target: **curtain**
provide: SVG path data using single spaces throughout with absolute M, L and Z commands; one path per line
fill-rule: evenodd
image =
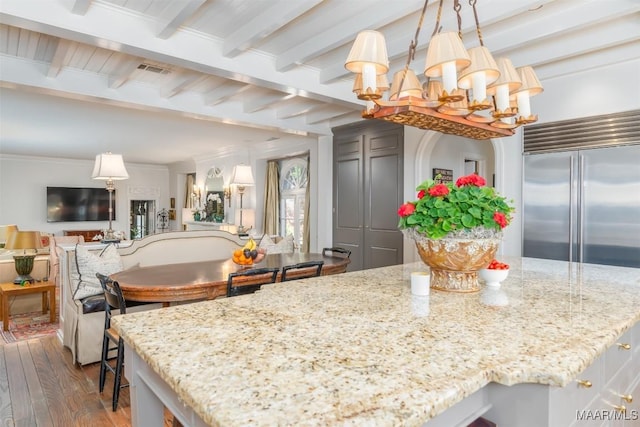
M 307 253 L 310 251 L 310 221 L 309 217 L 310 205 L 310 185 L 311 187 L 310 178 L 310 155 L 307 158 L 307 166 L 306 170 L 307 178 L 307 182 L 305 191 L 304 210 L 303 235 L 303 244 L 300 252 Z
M 186 177 L 186 183 L 185 200 L 184 207 L 187 208 L 194 208 L 193 203 L 193 198 L 191 197 L 193 192 L 193 187 L 195 183 L 195 176 L 191 174 L 187 174 Z
M 268 235 L 278 235 L 279 215 L 279 175 L 278 160 L 272 160 L 267 162 L 267 172 L 265 188 L 264 216 L 263 229 L 264 233 Z

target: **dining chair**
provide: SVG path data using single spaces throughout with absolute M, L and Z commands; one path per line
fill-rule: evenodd
M 124 363 L 124 342 L 117 332 L 111 326 L 111 320 L 114 310 L 119 310 L 119 314 L 126 314 L 126 304 L 121 290 L 117 281 L 112 280 L 108 276 L 96 273 L 104 292 L 105 298 L 105 321 L 99 381 L 99 390 L 101 394 L 104 388 L 106 376 L 106 372 L 109 371 L 114 374 L 114 382 L 112 398 L 112 408 L 115 412 L 118 404 L 119 394 L 121 389 L 126 387 L 130 384 L 121 385 L 122 371 Z M 109 362 L 109 352 L 116 350 L 116 361 L 114 365 Z
M 261 286 L 265 284 L 275 283 L 276 281 L 279 268 L 256 268 L 237 271 L 229 274 L 227 284 L 227 297 L 231 297 L 241 295 L 253 293 L 260 289 Z
M 322 255 L 326 256 L 329 251 L 329 256 L 336 256 L 333 254 L 340 254 L 337 256 L 343 256 L 341 257 L 349 258 L 351 254 L 351 251 L 345 248 L 339 247 L 332 247 L 328 248 L 323 248 Z
M 321 261 L 313 261 L 303 262 L 296 264 L 284 266 L 282 267 L 281 281 L 284 282 L 290 280 L 294 280 L 320 276 L 324 261 L 320 260 Z M 294 275 L 288 278 L 287 275 L 289 273 L 293 273 Z

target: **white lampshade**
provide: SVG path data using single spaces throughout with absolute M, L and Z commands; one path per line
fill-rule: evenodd
M 496 60 L 500 74 L 499 78 L 487 88 L 487 92 L 492 95 L 496 93 L 496 88 L 501 85 L 508 85 L 508 93 L 513 93 L 522 86 L 522 82 L 517 71 L 509 58 L 499 57 Z
M 480 102 L 486 100 L 487 86 L 495 81 L 499 78 L 500 74 L 497 64 L 490 52 L 485 46 L 478 46 L 469 49 L 468 52 L 471 59 L 471 64 L 460 72 L 458 83 L 458 87 L 465 89 L 472 89 L 473 100 Z
M 429 79 L 427 85 L 426 94 L 426 98 L 433 101 L 439 100 L 443 90 L 442 83 L 440 80 L 433 79 Z
M 497 110 L 502 113 L 510 107 L 510 94 L 513 93 L 522 86 L 522 82 L 517 71 L 509 58 L 499 57 L 496 60 L 500 72 L 500 76 L 492 85 L 487 88 L 487 93 L 494 96 Z
M 530 122 L 536 119 L 531 114 L 530 98 L 542 92 L 543 88 L 532 67 L 528 66 L 517 68 L 518 73 L 523 84 L 520 88 L 515 91 L 517 101 L 519 116 L 525 118 Z
M 121 180 L 128 179 L 129 177 L 123 161 L 122 154 L 103 153 L 96 156 L 94 167 L 92 174 L 92 179 L 107 180 Z
M 356 73 L 362 73 L 365 64 L 371 64 L 375 66 L 375 75 L 384 74 L 389 70 L 389 65 L 385 39 L 381 32 L 370 30 L 366 30 L 359 33 L 356 38 L 345 63 L 345 68 L 350 71 Z
M 514 92 L 516 93 L 524 91 L 527 91 L 530 97 L 538 94 L 543 92 L 543 88 L 535 72 L 531 66 L 526 66 L 517 68 L 518 73 L 520 78 L 522 82 L 522 86 Z
M 390 86 L 387 78 L 386 74 L 381 74 L 376 76 L 376 83 L 377 91 L 381 93 L 388 90 Z M 355 77 L 353 87 L 353 91 L 356 95 L 360 95 L 363 90 L 363 86 L 362 73 L 357 73 Z
M 14 231 L 9 235 L 5 245 L 5 249 L 42 249 L 42 242 L 40 234 L 38 231 Z
M 10 234 L 18 230 L 18 229 L 17 225 L 12 224 L 10 225 L 0 225 L 0 243 L 4 244 L 7 241 Z
M 254 179 L 252 173 L 251 167 L 247 165 L 236 165 L 233 170 L 230 182 L 231 185 L 241 186 L 243 187 L 248 186 L 252 186 L 255 184 Z
M 402 88 L 400 88 L 404 73 L 405 74 L 403 69 L 395 73 L 393 79 L 390 92 L 389 99 L 392 100 L 409 96 L 418 97 L 422 97 L 422 85 L 412 69 L 408 69 L 402 83 Z
M 384 74 L 388 71 L 389 67 L 385 38 L 380 32 L 370 30 L 366 30 L 359 33 L 356 38 L 345 63 L 345 68 L 352 72 L 362 74 L 362 89 L 358 97 L 365 100 L 378 99 L 382 96 L 377 87 L 377 76 Z
M 442 77 L 444 90 L 451 94 L 457 87 L 457 72 L 469 66 L 472 61 L 457 32 L 444 32 L 435 35 L 431 39 L 428 47 L 424 73 L 426 77 Z

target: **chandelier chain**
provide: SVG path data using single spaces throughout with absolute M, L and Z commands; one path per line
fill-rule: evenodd
M 480 46 L 484 46 L 482 35 L 480 27 L 478 15 L 476 7 L 476 4 L 477 0 L 469 0 L 469 3 L 473 10 L 475 21 L 477 34 L 479 41 Z
M 423 7 L 413 40 L 410 43 L 408 56 L 403 71 L 403 73 L 399 88 L 402 88 L 411 62 L 415 57 L 415 53 L 418 43 L 418 39 L 424 19 L 428 5 L 429 0 L 425 0 L 425 3 Z M 440 0 L 442 5 L 442 0 Z
M 444 0 L 440 0 L 437 14 L 433 32 L 432 33 L 431 37 L 435 36 L 436 34 L 440 32 L 441 28 L 440 25 L 443 7 L 443 4 Z
M 459 0 L 455 0 L 454 3 L 454 12 L 455 10 L 457 16 L 458 30 L 458 34 L 461 40 L 462 40 L 462 20 L 460 12 L 461 8 L 461 6 Z

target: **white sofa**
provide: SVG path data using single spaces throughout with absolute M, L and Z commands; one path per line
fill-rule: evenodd
M 118 249 L 124 269 L 166 264 L 225 259 L 231 257 L 234 250 L 244 245 L 247 241 L 225 231 L 189 231 L 167 232 L 146 237 L 140 240 L 121 242 Z M 101 347 L 104 324 L 104 310 L 84 313 L 82 301 L 73 299 L 73 293 L 77 286 L 71 278 L 77 276 L 77 269 L 75 261 L 75 245 L 58 244 L 56 248 L 60 259 L 61 300 L 60 327 L 59 333 L 64 345 L 71 350 L 74 362 L 83 365 L 100 361 L 101 355 Z M 148 304 L 128 308 L 128 312 L 156 308 L 160 308 L 161 304 Z M 97 252 L 101 251 L 107 246 L 99 243 L 83 243 L 85 247 Z M 94 301 L 94 305 L 100 304 L 100 301 Z

